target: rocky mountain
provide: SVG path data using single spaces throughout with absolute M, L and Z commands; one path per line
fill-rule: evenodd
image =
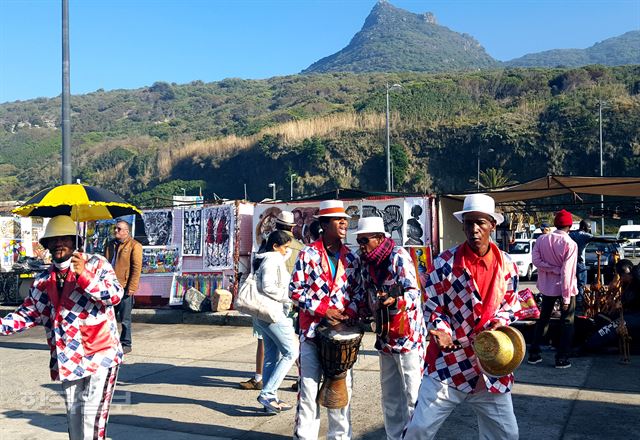
M 499 65 L 472 36 L 455 32 L 444 26 L 438 25 L 433 13 L 417 14 L 395 7 L 385 0 L 380 0 L 373 8 L 362 28 L 345 48 L 312 64 L 302 73 L 351 72 L 385 72 L 408 71 L 436 72 L 498 67 Z
M 575 67 L 593 64 L 599 64 L 612 66 L 621 65 L 640 64 L 640 31 L 631 31 L 622 35 L 605 40 L 585 49 L 557 49 L 530 54 L 505 62 L 508 67 L 555 67 L 559 66 L 570 67 Z

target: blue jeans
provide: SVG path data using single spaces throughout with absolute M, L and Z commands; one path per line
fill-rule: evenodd
M 277 390 L 288 372 L 295 362 L 299 354 L 299 342 L 294 330 L 292 321 L 283 314 L 279 322 L 271 323 L 257 319 L 255 321 L 256 326 L 262 331 L 264 347 L 263 386 L 260 396 L 269 399 L 277 399 Z
M 586 265 L 582 263 L 578 263 L 576 270 L 577 282 L 578 294 L 576 299 L 579 306 L 581 306 L 583 302 L 584 296 L 584 288 L 587 283 L 587 277 L 588 271 Z
M 126 295 L 121 299 L 120 303 L 115 306 L 115 313 L 117 321 L 121 323 L 122 327 L 120 335 L 120 341 L 123 347 L 124 346 L 132 347 L 132 337 L 131 335 L 132 331 L 131 315 L 134 302 L 134 297 L 130 295 Z

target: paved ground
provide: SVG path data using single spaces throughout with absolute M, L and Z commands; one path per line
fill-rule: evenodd
M 236 389 L 237 383 L 249 377 L 254 365 L 255 340 L 249 327 L 174 324 L 162 325 L 135 323 L 134 350 L 122 368 L 109 426 L 109 434 L 112 439 L 178 440 L 189 439 L 290 439 L 294 414 L 290 412 L 274 416 L 263 416 L 256 400 L 257 392 Z M 514 402 L 522 439 L 636 439 L 640 425 L 640 356 L 635 356 L 629 366 L 618 365 L 616 356 L 574 359 L 574 368 L 556 371 L 552 366 L 553 352 L 545 352 L 544 362 L 536 366 L 523 365 L 517 372 Z M 58 393 L 58 385 L 48 381 L 48 354 L 42 329 L 36 328 L 22 334 L 0 339 L 0 440 L 54 439 L 66 439 L 66 424 L 62 399 Z M 371 334 L 367 334 L 361 356 L 355 368 L 355 385 L 352 414 L 355 439 L 384 439 L 379 398 L 378 364 Z M 477 439 L 477 424 L 471 411 L 463 405 L 445 422 L 438 439 Z M 295 394 L 287 389 L 293 380 L 286 379 L 279 398 L 294 404 Z

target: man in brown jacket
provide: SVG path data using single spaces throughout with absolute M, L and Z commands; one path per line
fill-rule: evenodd
M 125 220 L 120 220 L 116 222 L 115 231 L 115 239 L 109 242 L 105 250 L 105 257 L 110 262 L 114 269 L 118 280 L 124 289 L 124 294 L 120 303 L 115 306 L 116 318 L 122 324 L 122 328 L 120 338 L 124 353 L 128 353 L 132 351 L 131 324 L 131 313 L 134 302 L 133 296 L 138 289 L 142 265 L 142 245 L 130 236 L 130 226 Z

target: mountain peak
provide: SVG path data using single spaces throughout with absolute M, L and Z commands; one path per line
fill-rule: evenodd
M 431 72 L 495 67 L 499 64 L 486 53 L 483 47 L 472 37 L 467 34 L 460 34 L 438 24 L 434 14 L 430 12 L 418 14 L 396 7 L 386 0 L 379 0 L 368 15 L 361 29 L 352 39 L 348 46 L 336 53 L 322 59 L 308 67 L 303 73 L 348 71 L 355 72 L 378 71 L 427 71 Z

